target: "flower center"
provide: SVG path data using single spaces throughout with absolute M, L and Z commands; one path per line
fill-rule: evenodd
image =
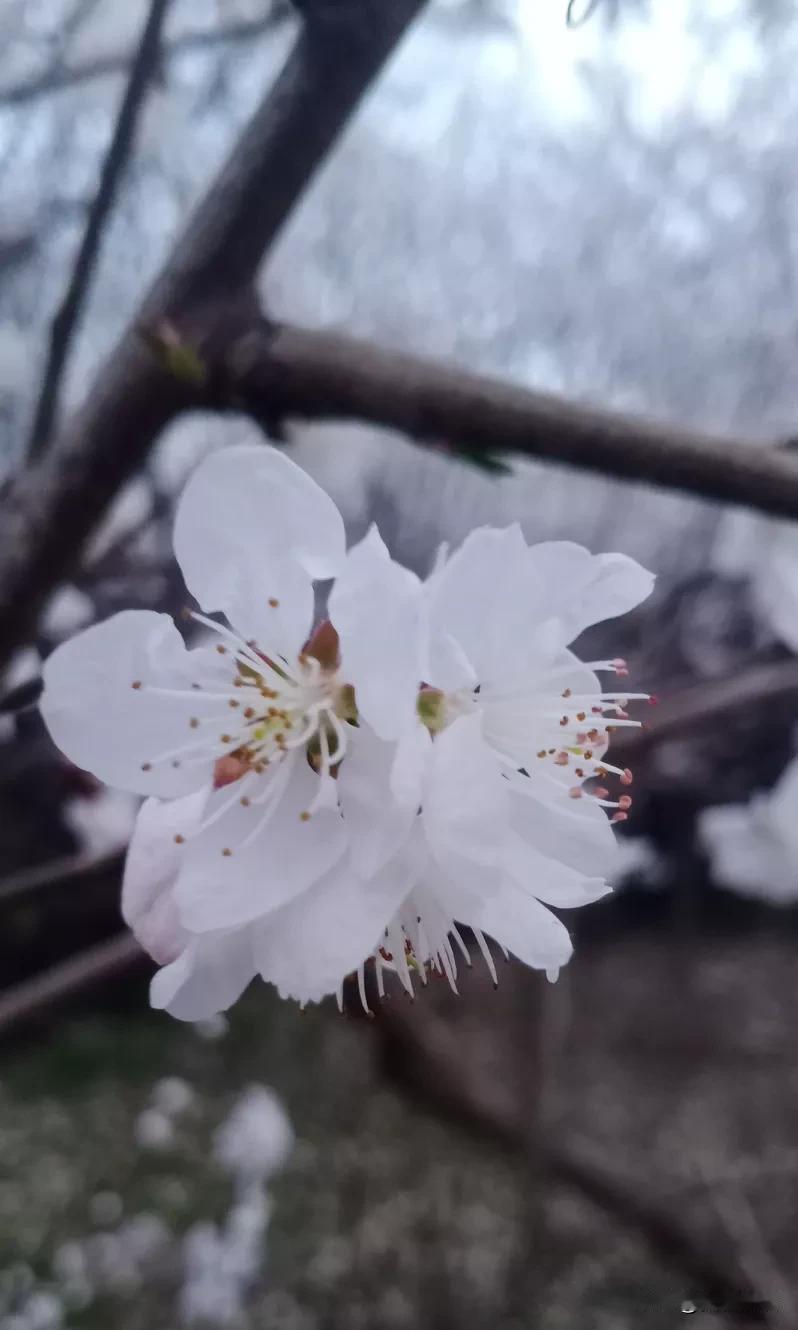
M 335 801 L 333 778 L 347 748 L 347 721 L 354 716 L 354 690 L 340 680 L 337 635 L 328 623 L 321 624 L 295 662 L 269 655 L 252 642 L 247 642 L 218 622 L 196 613 L 192 616 L 219 636 L 214 650 L 230 668 L 206 673 L 206 682 L 193 682 L 189 689 L 156 687 L 134 680 L 132 688 L 172 698 L 183 708 L 192 703 L 186 723 L 193 735 L 186 743 L 141 764 L 145 772 L 168 764 L 175 768 L 212 763 L 214 790 L 235 786 L 230 795 L 192 834 L 206 829 L 236 803 L 260 810 L 252 835 L 271 816 L 285 788 L 288 769 L 280 770 L 289 755 L 301 752 L 320 776 L 318 793 L 300 819 L 308 820 L 316 808 Z M 188 838 L 177 834 L 175 841 L 181 844 Z

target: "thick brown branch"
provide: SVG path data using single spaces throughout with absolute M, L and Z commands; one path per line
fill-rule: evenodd
M 304 28 L 277 81 L 253 117 L 229 159 L 209 189 L 127 333 L 100 370 L 86 402 L 40 462 L 10 484 L 0 511 L 0 663 L 26 638 L 48 593 L 77 565 L 82 546 L 116 492 L 143 461 L 158 434 L 182 408 L 196 403 L 196 389 L 160 368 L 141 343 L 140 327 L 155 329 L 198 305 L 207 307 L 228 299 L 230 291 L 247 289 L 274 238 L 362 95 L 425 0 L 357 0 Z
M 734 439 L 725 440 L 573 402 L 405 353 L 381 349 L 345 336 L 281 327 L 273 337 L 253 335 L 233 353 L 232 376 L 238 395 L 250 409 L 309 418 L 365 420 L 403 432 L 421 442 L 469 455 L 507 453 L 533 457 L 746 506 L 776 515 L 798 518 L 798 461 L 792 452 Z
M 46 445 L 57 417 L 60 390 L 74 336 L 78 329 L 100 251 L 104 229 L 112 211 L 120 184 L 133 149 L 138 121 L 146 100 L 146 95 L 158 66 L 161 35 L 170 0 L 151 0 L 149 12 L 120 105 L 113 133 L 101 169 L 98 187 L 90 209 L 72 273 L 61 304 L 52 322 L 49 349 L 28 443 L 29 458 L 38 456 Z

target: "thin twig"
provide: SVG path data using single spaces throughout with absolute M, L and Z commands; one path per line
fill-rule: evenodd
M 120 184 L 133 149 L 137 127 L 149 87 L 158 67 L 161 34 L 170 0 L 151 0 L 150 8 L 119 109 L 113 134 L 102 165 L 97 191 L 88 214 L 86 225 L 69 283 L 60 306 L 52 322 L 48 355 L 28 441 L 28 456 L 33 459 L 42 452 L 48 441 L 57 416 L 60 391 L 72 342 L 79 325 L 100 251 L 104 230 L 112 211 Z
M 663 700 L 645 716 L 645 725 L 640 729 L 617 730 L 613 735 L 612 750 L 613 760 L 635 758 L 662 742 L 689 736 L 706 729 L 721 719 L 742 714 L 752 706 L 778 702 L 798 702 L 798 660 L 791 660 L 750 667 L 737 675 L 688 687 Z
M 96 873 L 121 873 L 124 862 L 124 853 L 116 849 L 100 856 L 84 853 L 65 856 L 8 875 L 0 880 L 0 907 L 27 894 L 72 880 L 77 877 L 83 878 Z
M 124 50 L 82 62 L 71 67 L 60 65 L 32 79 L 0 87 L 0 106 L 19 106 L 42 97 L 51 95 L 83 83 L 127 70 L 131 62 L 131 50 Z M 244 43 L 260 36 L 286 16 L 284 11 L 270 9 L 263 17 L 238 21 L 225 26 L 197 28 L 162 44 L 162 58 L 166 60 L 188 51 L 226 44 Z
M 91 947 L 29 980 L 24 981 L 0 995 L 0 1035 L 31 1019 L 36 1019 L 55 1003 L 74 996 L 96 983 L 125 972 L 146 958 L 137 941 L 129 933 L 123 932 L 106 941 Z

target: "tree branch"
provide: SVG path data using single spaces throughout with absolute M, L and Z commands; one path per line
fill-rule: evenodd
M 151 0 L 151 5 L 120 105 L 113 134 L 102 165 L 97 191 L 91 206 L 71 277 L 61 304 L 52 322 L 49 350 L 28 442 L 28 457 L 35 458 L 44 450 L 56 419 L 61 386 L 72 342 L 79 325 L 100 251 L 104 229 L 113 208 L 119 187 L 134 145 L 136 130 L 150 84 L 158 66 L 161 35 L 170 0 Z
M 750 707 L 772 703 L 798 703 L 798 660 L 787 660 L 750 667 L 738 675 L 701 683 L 680 690 L 664 700 L 647 716 L 643 728 L 615 730 L 610 753 L 614 761 L 638 760 L 641 755 L 661 742 L 691 736 L 724 718 L 744 714 Z
M 179 411 L 196 403 L 196 387 L 168 372 L 144 348 L 139 329 L 160 329 L 192 308 L 227 302 L 231 291 L 248 289 L 264 256 L 311 177 L 424 0 L 351 0 L 304 27 L 277 81 L 253 117 L 229 159 L 201 201 L 130 328 L 100 370 L 85 403 L 40 462 L 10 482 L 0 509 L 0 663 L 27 637 L 49 592 L 76 566 L 84 543 L 117 491 L 142 462 L 159 433 Z
M 565 1148 L 556 1148 L 533 1137 L 528 1125 L 528 1103 L 524 1103 L 518 1117 L 508 1109 L 506 1101 L 491 1088 L 491 1078 L 472 1073 L 468 1056 L 463 1056 L 450 1026 L 427 1005 L 421 1018 L 398 1001 L 377 1004 L 375 1027 L 383 1039 L 385 1064 L 398 1071 L 405 1090 L 410 1089 L 433 1110 L 510 1153 L 533 1174 L 541 1174 L 578 1193 L 649 1246 L 649 1250 L 666 1265 L 698 1285 L 713 1300 L 732 1307 L 739 1302 L 740 1280 L 711 1252 L 703 1249 L 677 1219 L 639 1195 L 632 1182 L 622 1183 L 600 1166 Z
M 54 94 L 82 83 L 127 70 L 131 60 L 131 51 L 122 51 L 88 60 L 74 66 L 58 66 L 35 78 L 0 88 L 0 107 L 13 107 L 23 105 L 40 97 Z M 282 14 L 271 9 L 262 18 L 243 20 L 219 27 L 202 27 L 164 43 L 162 49 L 164 60 L 191 50 L 230 43 L 246 42 L 261 35 L 275 24 Z
M 282 326 L 273 334 L 255 332 L 230 350 L 229 371 L 237 402 L 254 413 L 295 415 L 303 418 L 354 419 L 396 429 L 423 443 L 434 444 L 450 454 L 491 455 L 504 452 L 556 462 L 628 480 L 636 480 L 744 506 L 775 515 L 798 518 L 798 463 L 792 451 L 733 439 L 721 439 L 569 401 L 402 352 L 382 349 L 346 336 Z
M 28 1020 L 37 1018 L 55 1003 L 73 996 L 94 984 L 128 971 L 135 965 L 145 961 L 146 956 L 132 935 L 125 931 L 110 939 L 89 948 L 48 969 L 43 973 L 20 983 L 0 995 L 0 1036 Z

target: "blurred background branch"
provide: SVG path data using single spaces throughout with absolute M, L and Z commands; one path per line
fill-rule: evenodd
M 120 184 L 134 145 L 137 126 L 151 82 L 158 74 L 162 30 L 167 16 L 170 0 L 152 0 L 120 105 L 106 155 L 102 164 L 97 191 L 88 212 L 85 228 L 68 285 L 51 327 L 48 355 L 34 412 L 27 448 L 28 459 L 34 460 L 44 451 L 57 420 L 61 386 L 72 342 L 82 316 L 102 242 L 104 230 L 113 210 Z

